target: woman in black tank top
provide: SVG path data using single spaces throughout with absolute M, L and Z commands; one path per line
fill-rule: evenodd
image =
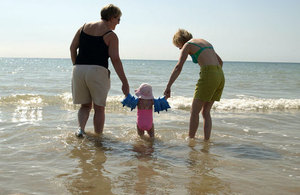
M 84 32 L 84 29 L 85 25 L 84 25 L 81 30 L 80 36 L 79 47 L 79 52 L 76 58 L 75 64 L 80 65 L 78 64 L 87 65 L 97 65 L 102 66 L 108 69 L 108 60 L 109 56 L 108 47 L 105 42 L 104 39 L 105 36 L 113 31 L 109 30 L 106 32 L 101 36 L 92 36 Z
M 119 8 L 111 4 L 110 4 L 101 9 L 101 20 L 97 22 L 93 22 L 85 24 L 78 30 L 74 37 L 70 47 L 71 58 L 73 65 L 72 87 L 73 103 L 76 104 L 82 104 L 78 112 L 78 118 L 79 128 L 75 135 L 82 138 L 85 134 L 85 126 L 88 119 L 91 108 L 93 107 L 95 111 L 94 118 L 94 127 L 95 133 L 101 134 L 103 131 L 105 116 L 105 106 L 107 94 L 110 87 L 110 79 L 108 67 L 108 58 L 110 58 L 116 72 L 122 83 L 122 90 L 124 95 L 129 94 L 129 85 L 126 76 L 124 72 L 122 63 L 119 56 L 118 45 L 118 37 L 113 31 L 120 22 L 120 18 L 122 14 Z

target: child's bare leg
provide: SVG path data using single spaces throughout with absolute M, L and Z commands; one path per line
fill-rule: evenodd
M 140 129 L 139 128 L 137 124 L 137 132 L 140 137 L 142 137 L 144 135 L 144 131 Z
M 152 128 L 148 131 L 148 135 L 152 138 L 154 137 L 154 124 L 152 124 Z

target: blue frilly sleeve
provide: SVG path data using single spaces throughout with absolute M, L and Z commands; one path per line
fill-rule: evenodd
M 123 107 L 126 106 L 132 109 L 131 110 L 131 111 L 136 108 L 136 107 L 138 103 L 138 98 L 135 97 L 130 94 L 128 94 L 126 98 L 122 100 L 124 101 L 120 102 L 123 104 Z
M 161 111 L 166 110 L 166 112 L 168 108 L 171 108 L 169 104 L 165 98 L 166 97 L 162 97 L 161 99 L 161 97 L 157 99 L 154 99 L 154 111 L 159 113 Z

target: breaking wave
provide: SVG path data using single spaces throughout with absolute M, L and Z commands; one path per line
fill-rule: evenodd
M 236 97 L 238 98 L 228 99 L 223 99 L 219 102 L 215 102 L 215 103 L 212 109 L 218 111 L 277 111 L 300 110 L 300 99 L 270 99 L 253 97 L 241 96 Z M 18 106 L 37 107 L 58 106 L 70 109 L 74 109 L 77 107 L 72 104 L 72 94 L 70 93 L 57 94 L 59 95 L 52 96 L 33 94 L 20 94 L 0 97 L 0 106 L 8 106 L 13 105 Z M 194 99 L 180 96 L 175 96 L 168 100 L 172 109 L 183 110 L 190 110 L 192 101 Z M 108 96 L 107 103 L 108 110 L 111 107 L 122 107 L 120 102 L 123 98 L 123 96 Z

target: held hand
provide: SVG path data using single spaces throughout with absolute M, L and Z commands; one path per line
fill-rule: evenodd
M 171 95 L 171 89 L 170 88 L 166 88 L 164 92 L 164 94 L 167 100 Z
M 129 87 L 128 83 L 124 84 L 123 83 L 122 88 L 123 93 L 126 97 L 129 93 Z

